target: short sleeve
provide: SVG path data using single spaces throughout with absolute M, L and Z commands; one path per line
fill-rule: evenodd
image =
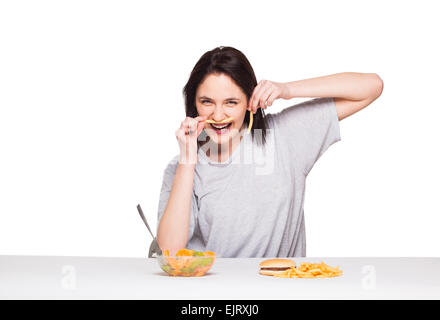
M 163 176 L 162 186 L 161 188 L 158 209 L 158 214 L 156 234 L 158 229 L 159 223 L 162 217 L 167 204 L 174 180 L 175 174 L 177 170 L 179 156 L 175 156 L 169 163 L 164 171 Z M 196 197 L 193 191 L 191 202 L 190 211 L 190 224 L 189 228 L 188 241 L 192 237 L 195 228 L 195 224 L 197 220 L 198 206 Z
M 296 163 L 303 171 L 307 176 L 314 164 L 329 147 L 336 142 L 341 140 L 339 123 L 334 98 L 316 98 L 288 107 L 277 113 L 267 115 L 271 124 L 276 131 L 281 140 L 281 147 L 286 147 Z

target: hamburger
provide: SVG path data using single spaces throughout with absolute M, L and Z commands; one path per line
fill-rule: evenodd
M 293 260 L 289 259 L 270 259 L 268 260 L 263 261 L 259 264 L 260 268 L 259 273 L 263 275 L 267 275 L 272 276 L 276 274 L 279 274 L 293 267 L 296 267 L 296 263 Z

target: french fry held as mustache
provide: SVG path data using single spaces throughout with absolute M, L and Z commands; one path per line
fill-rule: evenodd
M 233 117 L 229 117 L 229 118 L 223 120 L 219 122 L 214 121 L 209 119 L 205 121 L 206 123 L 219 124 L 223 123 L 227 123 L 233 120 L 234 119 Z M 249 125 L 247 131 L 247 133 L 248 135 L 252 127 L 253 123 L 253 114 L 254 113 L 250 112 L 250 118 Z
M 219 122 L 213 121 L 215 120 L 209 120 L 211 119 L 206 120 L 206 123 L 215 123 L 213 124 L 220 123 L 224 123 L 232 121 L 235 118 L 231 117 L 226 119 L 225 119 Z

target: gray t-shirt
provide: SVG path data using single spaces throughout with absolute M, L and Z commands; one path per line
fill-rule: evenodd
M 189 238 L 186 248 L 198 250 L 211 250 L 221 257 L 306 257 L 306 242 L 304 216 L 305 182 L 308 174 L 315 163 L 331 144 L 341 140 L 339 122 L 333 98 L 315 98 L 289 107 L 277 113 L 266 115 L 268 126 L 265 148 L 260 147 L 249 135 L 245 134 L 239 145 L 228 160 L 220 163 L 209 159 L 202 148 L 199 149 L 198 162 L 195 167 L 194 186 L 191 208 Z M 170 162 L 164 172 L 158 211 L 158 223 L 161 218 L 169 197 L 178 163 L 178 154 Z

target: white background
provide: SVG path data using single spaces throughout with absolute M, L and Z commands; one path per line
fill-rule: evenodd
M 182 89 L 194 65 L 203 53 L 220 45 L 236 47 L 248 57 L 259 80 L 290 81 L 348 71 L 377 73 L 384 81 L 383 95 L 367 108 L 340 122 L 342 140 L 331 147 L 314 166 L 307 181 L 305 206 L 308 256 L 440 256 L 439 147 L 440 104 L 438 99 L 439 73 L 438 9 L 435 1 L 271 1 L 0 1 L 0 254 L 112 256 L 146 256 L 150 238 L 135 208 L 140 202 L 154 230 L 163 171 L 178 149 L 174 133 L 185 116 Z M 266 112 L 276 112 L 305 99 L 277 100 Z

